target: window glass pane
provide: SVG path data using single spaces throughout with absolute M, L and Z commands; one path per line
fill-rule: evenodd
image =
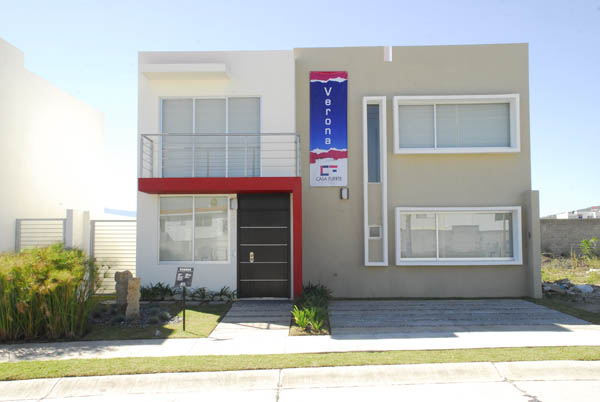
M 490 258 L 513 257 L 512 220 L 512 213 L 471 212 L 467 213 L 438 213 L 439 258 Z
M 492 103 L 490 104 L 458 104 L 454 105 L 438 104 L 436 114 L 437 146 L 440 147 L 510 147 L 510 109 L 508 103 Z
M 160 197 L 160 238 L 159 257 L 160 261 L 192 261 L 192 197 Z
M 228 175 L 231 177 L 253 177 L 259 175 L 260 157 L 259 150 L 260 138 L 257 136 L 231 136 L 228 141 Z M 260 100 L 256 97 L 250 98 L 229 98 L 228 123 L 228 129 L 229 133 L 243 133 L 256 134 L 260 132 Z
M 255 97 L 251 97 L 247 98 L 229 98 L 229 133 L 259 133 L 260 129 L 259 98 Z
M 379 105 L 367 105 L 367 125 L 368 159 L 368 182 L 380 182 L 380 136 Z
M 195 249 L 194 253 L 196 261 L 228 261 L 228 197 L 195 197 L 195 226 L 194 230 L 195 242 Z
M 162 159 L 163 177 L 192 177 L 192 147 L 193 137 L 189 136 L 166 136 L 162 138 Z M 191 134 L 193 130 L 192 107 L 192 99 L 164 99 L 162 102 L 162 132 L 166 134 Z
M 195 99 L 195 133 L 223 134 L 226 130 L 226 99 Z
M 434 130 L 433 105 L 400 105 L 398 109 L 399 139 L 400 147 L 407 148 L 434 148 Z
M 226 136 L 224 135 L 226 131 L 226 99 L 196 99 L 195 104 L 195 133 L 210 134 L 218 134 L 214 136 L 198 136 L 195 140 L 196 144 L 194 152 L 194 177 L 225 177 L 226 149 Z
M 164 99 L 162 102 L 162 133 L 184 133 L 189 134 L 193 132 L 192 107 L 193 99 Z
M 436 225 L 434 213 L 424 213 L 420 214 L 402 214 L 400 218 L 401 258 L 436 258 Z

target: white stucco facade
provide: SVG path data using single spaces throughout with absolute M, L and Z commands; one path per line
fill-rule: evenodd
M 234 51 L 229 52 L 140 52 L 139 58 L 138 109 L 138 143 L 142 134 L 161 134 L 161 100 L 178 98 L 260 97 L 260 133 L 295 133 L 295 61 L 292 51 Z M 237 289 L 237 216 L 233 201 L 229 208 L 229 259 L 225 262 L 160 262 L 159 249 L 160 225 L 159 221 L 160 195 L 138 192 L 137 203 L 137 240 L 136 271 L 144 286 L 155 282 L 172 283 L 178 266 L 194 266 L 193 287 L 204 287 L 214 291 L 226 286 L 233 290 Z M 138 176 L 143 177 L 140 167 L 140 146 L 138 146 Z M 234 200 L 237 194 L 223 194 Z
M 3 197 L 0 212 L 0 252 L 15 250 L 15 218 L 64 218 L 67 209 L 84 210 L 94 213 L 102 213 L 103 207 L 101 177 L 103 161 L 103 114 L 71 95 L 61 90 L 24 67 L 24 53 L 0 38 L 0 157 L 6 169 L 0 180 Z

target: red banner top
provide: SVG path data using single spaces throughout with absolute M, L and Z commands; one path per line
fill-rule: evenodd
M 310 81 L 326 81 L 334 79 L 341 80 L 348 80 L 348 73 L 345 71 L 310 71 Z

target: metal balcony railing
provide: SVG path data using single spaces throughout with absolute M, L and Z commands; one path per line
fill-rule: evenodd
M 296 133 L 222 134 L 142 134 L 140 144 L 140 177 L 145 178 L 202 177 L 269 177 L 300 176 L 300 150 L 299 137 Z

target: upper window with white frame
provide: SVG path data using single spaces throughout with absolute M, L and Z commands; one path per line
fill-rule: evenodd
M 159 258 L 160 262 L 229 262 L 229 196 L 160 196 L 160 223 Z
M 512 207 L 446 208 L 396 208 L 396 265 L 522 265 L 521 214 L 520 206 Z
M 508 94 L 506 95 L 472 95 L 450 96 L 394 96 L 394 141 L 396 154 L 468 153 L 507 153 L 520 151 L 519 115 L 519 94 Z

